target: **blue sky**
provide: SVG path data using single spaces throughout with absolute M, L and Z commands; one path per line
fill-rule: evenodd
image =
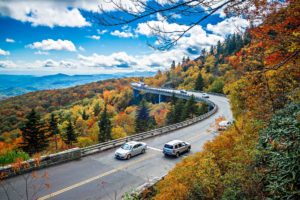
M 147 24 L 162 26 L 171 31 L 183 29 L 190 19 L 184 16 L 176 15 L 175 22 L 162 19 L 161 15 L 154 15 L 126 26 L 112 27 L 102 27 L 90 17 L 96 14 L 102 16 L 97 6 L 102 4 L 105 9 L 112 12 L 117 12 L 113 6 L 102 1 L 86 1 L 80 0 L 64 1 L 50 0 L 38 1 L 34 0 L 30 1 L 2 0 L 0 4 L 0 74 L 34 74 L 38 75 L 59 73 L 76 74 L 97 74 L 142 71 L 155 71 L 168 69 L 172 60 L 179 62 L 183 56 L 198 57 L 200 49 L 216 44 L 217 40 L 222 40 L 229 34 L 243 30 L 249 23 L 245 20 L 238 17 L 226 18 L 222 11 L 217 13 L 193 29 L 175 46 L 168 51 L 160 52 L 149 47 L 146 42 L 154 43 L 157 39 Z M 192 52 L 187 50 L 191 48 L 195 50 Z M 130 0 L 124 0 L 124 2 L 130 2 Z M 151 0 L 146 2 L 150 4 Z

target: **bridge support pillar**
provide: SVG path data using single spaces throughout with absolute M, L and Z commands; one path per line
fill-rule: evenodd
M 133 92 L 134 98 L 136 98 L 140 95 L 139 91 L 134 89 Z
M 161 103 L 161 95 L 159 93 L 159 103 Z

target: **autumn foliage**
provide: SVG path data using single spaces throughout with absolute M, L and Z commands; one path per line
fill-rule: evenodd
M 257 16 L 262 20 L 261 24 L 248 30 L 251 41 L 240 50 L 232 55 L 226 57 L 225 62 L 229 66 L 223 76 L 225 83 L 224 91 L 229 97 L 236 122 L 227 130 L 221 133 L 212 141 L 205 144 L 203 151 L 185 159 L 174 168 L 156 187 L 157 194 L 152 199 L 265 199 L 299 199 L 299 161 L 295 156 L 299 150 L 298 138 L 299 120 L 299 115 L 295 109 L 299 109 L 299 105 L 290 106 L 284 110 L 277 112 L 292 102 L 300 102 L 300 70 L 299 66 L 300 36 L 299 32 L 300 22 L 300 4 L 296 1 L 279 2 L 275 1 L 249 1 L 256 9 L 252 11 L 247 10 L 247 16 L 253 19 Z M 219 69 L 225 65 L 218 63 Z M 209 65 L 204 63 L 204 68 Z M 205 59 L 212 59 L 212 56 Z

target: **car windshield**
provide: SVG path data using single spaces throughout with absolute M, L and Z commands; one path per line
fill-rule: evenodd
M 165 146 L 164 147 L 169 149 L 173 149 L 173 146 L 171 145 L 165 144 Z
M 120 147 L 125 150 L 130 150 L 131 148 L 131 146 L 127 144 L 124 144 Z

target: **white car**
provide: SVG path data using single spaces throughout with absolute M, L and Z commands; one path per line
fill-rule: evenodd
M 209 95 L 205 93 L 202 93 L 202 98 L 209 98 Z
M 221 121 L 218 125 L 218 130 L 221 131 L 225 130 L 233 123 L 230 121 L 223 120 L 225 121 Z
M 146 143 L 143 142 L 131 141 L 124 144 L 119 148 L 115 151 L 115 157 L 121 159 L 130 159 L 130 158 L 139 154 L 144 154 L 146 151 L 147 147 Z

